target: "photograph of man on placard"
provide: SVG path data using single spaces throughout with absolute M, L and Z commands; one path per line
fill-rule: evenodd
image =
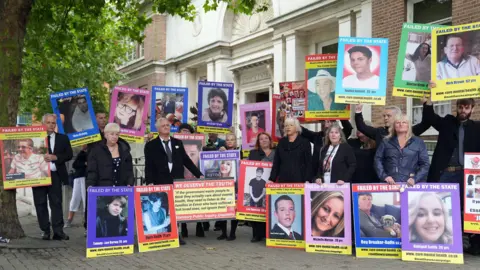
M 47 149 L 45 143 L 45 139 L 41 138 L 34 138 L 32 139 L 3 140 L 4 156 L 3 154 L 4 159 L 10 159 L 10 162 L 5 162 L 6 180 L 12 180 L 35 179 L 49 176 L 50 174 L 48 163 L 45 160 L 43 155 L 47 153 Z
M 83 131 L 91 129 L 94 127 L 87 101 L 85 95 L 78 95 L 72 97 L 64 98 L 60 98 L 56 100 L 58 105 L 60 116 L 63 121 L 63 128 L 65 134 L 69 134 Z
M 379 64 L 380 46 L 365 46 L 357 45 L 353 46 L 345 45 L 345 57 L 348 57 L 348 61 L 345 61 L 344 67 L 342 84 L 343 88 L 354 88 L 377 89 L 379 88 Z
M 473 55 L 474 47 L 478 47 L 476 41 L 480 36 L 480 32 L 477 30 L 457 34 L 437 36 L 437 60 L 438 58 L 436 76 L 438 80 L 450 79 L 471 76 L 476 76 L 480 74 L 480 62 L 478 58 Z
M 303 240 L 303 227 L 302 222 L 303 218 L 303 214 L 301 210 L 301 195 L 271 195 L 270 197 L 271 213 L 272 219 L 270 219 L 270 226 L 269 238 L 276 239 Z M 297 214 L 299 218 L 296 218 Z

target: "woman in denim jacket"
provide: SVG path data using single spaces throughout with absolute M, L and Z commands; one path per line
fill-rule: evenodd
M 418 182 L 425 181 L 428 174 L 429 166 L 429 158 L 425 143 L 421 138 L 413 136 L 411 125 L 406 115 L 400 115 L 395 118 L 394 125 L 389 128 L 389 134 L 378 147 L 375 157 L 375 169 L 380 181 L 384 181 L 392 185 L 398 183 L 406 183 L 411 186 Z

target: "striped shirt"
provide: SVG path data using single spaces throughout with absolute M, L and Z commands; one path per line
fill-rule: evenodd
M 13 159 L 11 165 L 11 169 L 16 173 L 25 173 L 24 179 L 33 179 L 40 178 L 43 176 L 47 175 L 48 169 L 48 163 L 44 159 L 43 155 L 33 154 L 27 159 L 24 159 L 22 155 L 16 154 Z

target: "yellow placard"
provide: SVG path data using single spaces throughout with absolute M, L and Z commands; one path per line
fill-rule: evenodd
M 175 239 L 174 239 L 159 241 L 144 243 L 139 243 L 138 248 L 139 246 L 139 252 L 142 252 L 155 251 L 179 247 L 179 239 L 177 238 Z
M 0 133 L 0 140 L 15 140 L 20 139 L 39 138 L 43 138 L 47 137 L 47 132 L 45 131 L 41 131 L 37 132 L 28 132 L 8 133 Z
M 124 246 L 117 246 L 98 248 L 87 248 L 86 250 L 86 254 L 87 258 L 92 258 L 110 256 L 114 256 L 132 254 L 134 253 L 134 245 L 126 245 Z
M 327 68 L 336 68 L 337 64 L 337 60 L 325 60 L 317 61 L 319 60 L 314 60 L 312 61 L 307 61 L 306 60 L 305 67 L 308 71 L 308 69 Z
M 356 257 L 369 258 L 393 259 L 401 259 L 402 257 L 402 250 L 398 248 L 356 248 Z
M 338 95 L 336 93 L 335 98 L 335 103 L 350 104 L 362 104 L 381 105 L 385 105 L 386 103 L 386 98 L 385 96 L 381 97 L 365 96 L 347 95 L 342 95 L 344 94 Z
M 70 141 L 71 145 L 71 147 L 74 147 L 83 145 L 99 141 L 101 141 L 101 135 L 99 134 L 95 134 L 93 135 L 76 139 Z
M 229 128 L 223 128 L 213 127 L 201 126 L 197 126 L 197 132 L 202 133 L 212 133 L 227 134 L 231 132 Z
M 408 97 L 420 99 L 424 97 L 429 98 L 430 96 L 430 91 L 420 90 L 411 89 L 397 88 L 393 88 L 393 92 L 392 96 L 404 97 Z
M 331 111 L 305 111 L 305 117 L 308 118 L 323 118 L 342 119 L 350 119 L 350 111 L 348 110 L 333 110 Z
M 240 212 L 237 211 L 236 214 L 236 219 L 239 220 L 251 221 L 262 222 L 266 222 L 266 218 L 264 214 L 256 214 Z
M 299 240 L 279 239 L 275 239 L 267 238 L 266 242 L 266 246 L 269 247 L 274 247 L 293 248 L 304 249 L 305 247 L 305 241 L 303 240 Z
M 333 254 L 351 255 L 352 253 L 352 246 L 348 245 L 335 245 L 315 244 L 306 244 L 306 252 L 318 253 Z
M 286 194 L 284 195 L 294 194 L 303 195 L 304 193 L 304 189 L 302 188 L 266 188 L 266 194 L 271 195 L 281 195 Z
M 120 134 L 120 137 L 129 143 L 143 143 L 144 141 L 144 137 L 142 136 L 136 136 L 124 134 Z
M 242 150 L 242 155 L 244 159 L 245 159 L 249 157 L 250 150 Z
M 480 223 L 478 222 L 473 222 L 465 221 L 464 224 L 464 231 L 466 232 L 475 233 L 479 233 L 480 231 Z
M 406 251 L 402 251 L 402 260 L 406 261 L 427 262 L 443 263 L 458 264 L 464 264 L 463 253 L 446 253 L 436 252 Z
M 12 189 L 28 187 L 43 186 L 48 186 L 52 184 L 51 179 L 51 177 L 41 177 L 43 178 L 29 179 L 5 180 L 4 183 L 4 188 L 5 190 Z

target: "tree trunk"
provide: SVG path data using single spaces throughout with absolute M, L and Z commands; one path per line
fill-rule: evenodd
M 27 21 L 33 4 L 33 0 L 0 0 L 0 126 L 15 126 L 18 109 L 18 103 L 20 96 L 22 69 L 22 60 L 25 34 Z M 18 217 L 16 203 L 16 190 L 7 191 L 3 189 L 3 174 L 0 166 L 0 174 L 2 178 L 0 182 L 0 236 L 8 238 L 19 238 L 24 236 L 24 232 L 20 224 Z

